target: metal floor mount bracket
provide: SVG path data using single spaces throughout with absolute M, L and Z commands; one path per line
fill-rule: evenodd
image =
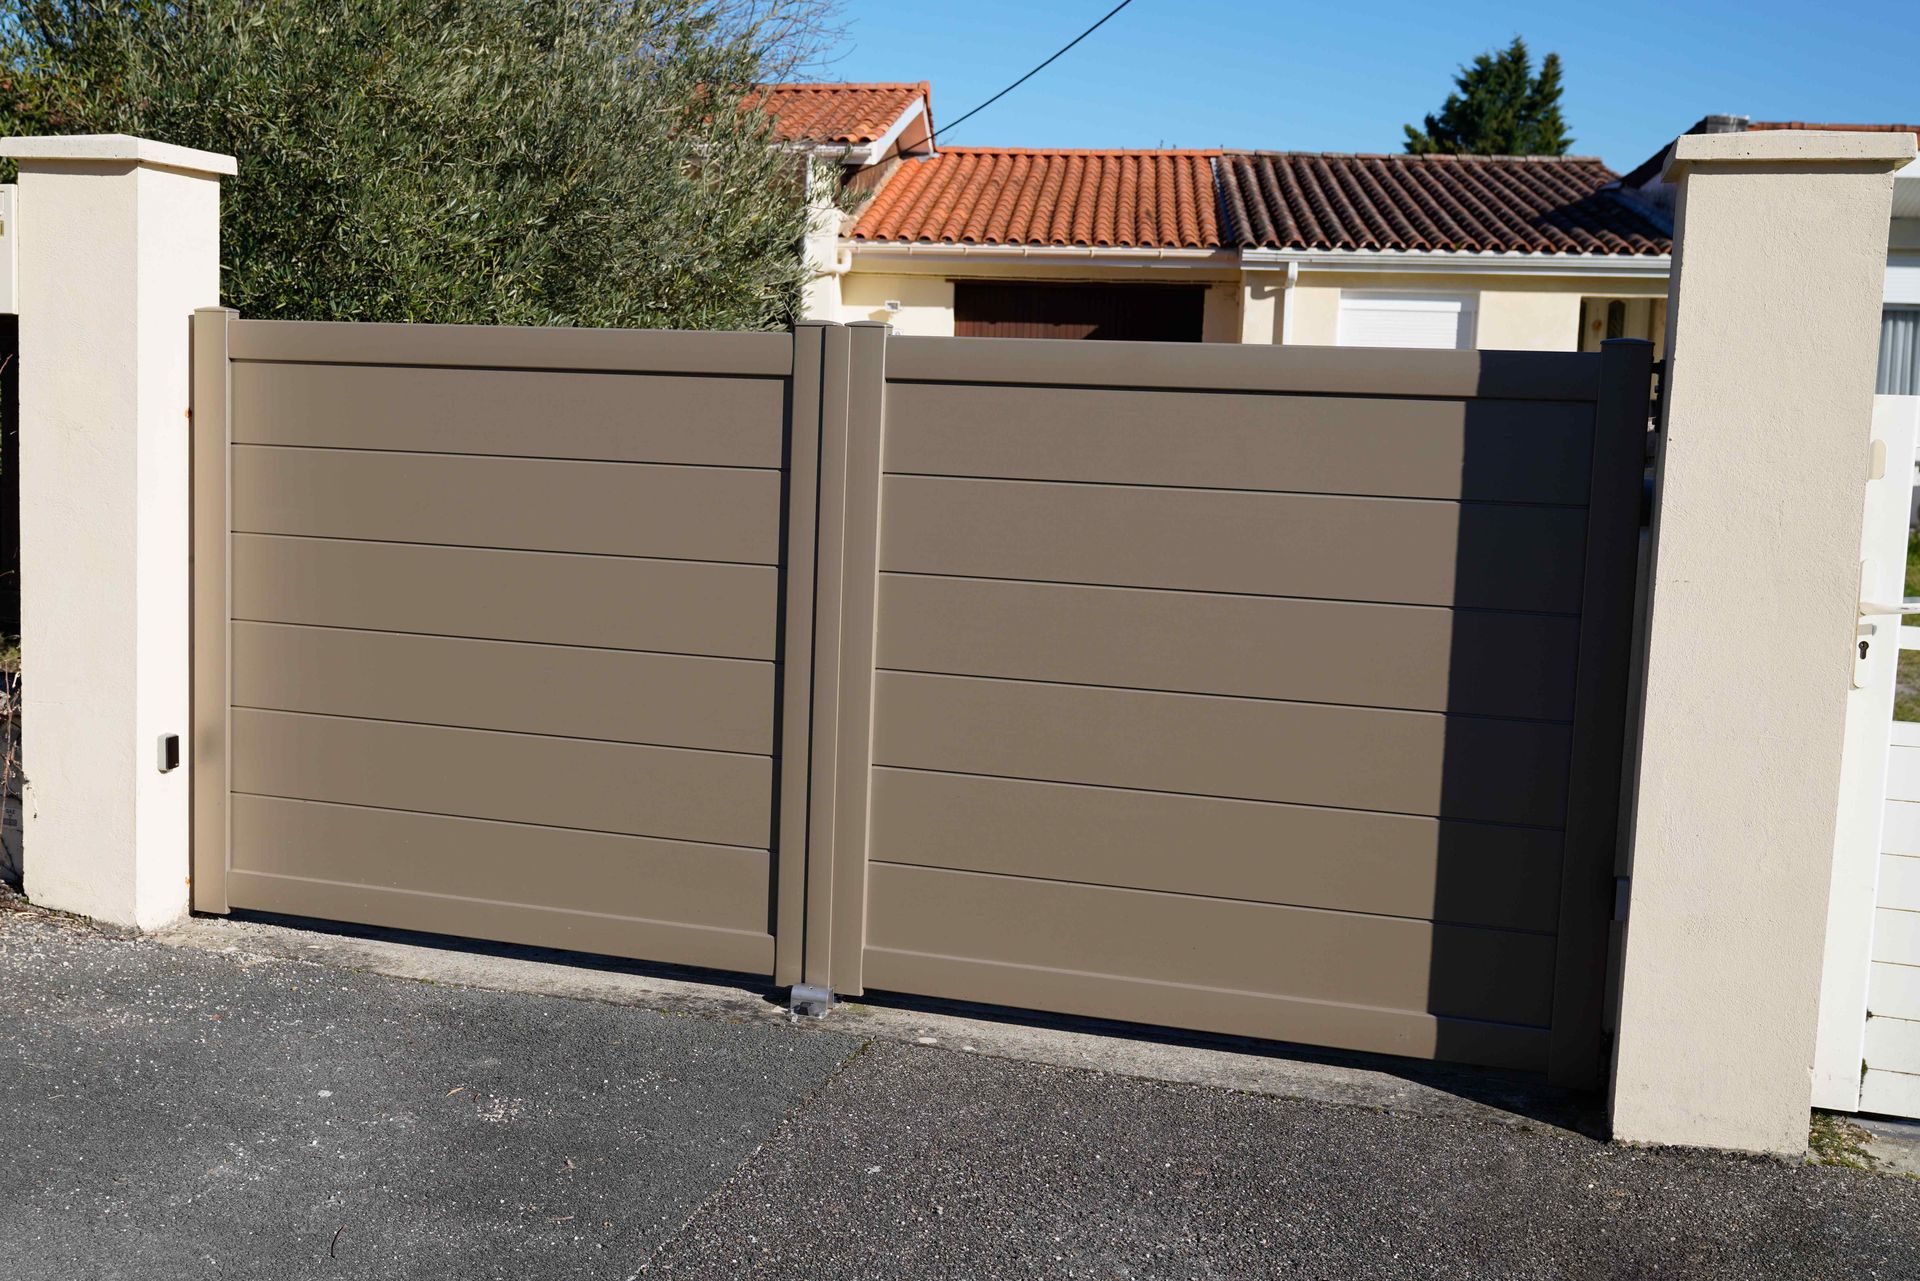
M 834 1003 L 831 989 L 819 985 L 795 984 L 790 988 L 789 1009 L 796 1016 L 815 1018 L 824 1018 Z

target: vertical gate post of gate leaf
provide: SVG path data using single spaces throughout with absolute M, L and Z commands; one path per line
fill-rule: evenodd
M 23 583 L 32 583 L 22 602 L 25 889 L 43 905 L 134 928 L 156 929 L 185 914 L 189 904 L 189 771 L 179 759 L 189 727 L 189 344 L 192 313 L 219 303 L 219 178 L 237 171 L 233 158 L 123 135 L 0 139 L 0 154 L 18 161 L 21 443 L 20 544 Z
M 808 763 L 805 919 L 799 980 L 791 984 L 794 1009 L 823 1014 L 835 994 L 859 995 L 864 944 L 866 853 L 871 770 L 872 708 L 886 346 L 889 326 L 865 322 L 822 329 L 819 387 L 818 532 L 814 550 L 813 675 Z
M 1804 1151 L 1844 725 L 1859 606 L 1861 521 L 1869 466 L 1873 375 L 1894 171 L 1914 157 L 1912 135 L 1772 131 L 1680 137 L 1666 172 L 1679 189 L 1652 541 L 1651 589 L 1625 949 L 1612 1096 L 1613 1131 L 1619 1139 L 1789 1154 Z M 1748 641 L 1756 616 L 1768 620 L 1763 639 Z

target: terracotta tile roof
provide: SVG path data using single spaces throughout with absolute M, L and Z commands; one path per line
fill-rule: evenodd
M 785 141 L 831 144 L 861 145 L 877 141 L 917 100 L 930 99 L 930 85 L 924 81 L 916 83 L 800 83 L 759 85 L 748 101 L 762 106 L 775 120 L 775 133 Z
M 1655 214 L 1608 189 L 1617 177 L 1597 160 L 1580 158 L 1428 157 L 1198 151 L 1097 151 L 949 148 L 941 155 L 904 165 L 887 180 L 850 232 L 856 241 L 1099 247 L 1344 249 L 1661 255 L 1671 250 L 1670 237 Z
M 1219 248 L 1222 244 L 1212 169 L 1213 151 L 1109 151 L 948 148 L 941 155 L 904 164 L 888 179 L 852 229 L 854 240 L 934 243 L 1177 248 Z
M 1646 210 L 1608 190 L 1617 176 L 1596 159 L 1569 157 L 1502 157 L 1243 153 L 1223 155 L 1218 169 L 1230 241 L 1244 247 L 1349 250 L 1394 250 L 1654 255 L 1671 252 L 1670 236 Z

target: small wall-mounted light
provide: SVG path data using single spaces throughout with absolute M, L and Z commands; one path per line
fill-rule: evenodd
M 903 304 L 901 300 L 895 299 L 887 299 L 883 304 L 885 310 L 889 313 L 897 313 L 902 310 Z
M 176 734 L 167 734 L 161 736 L 158 742 L 157 764 L 161 773 L 170 772 L 180 766 L 181 758 L 180 736 Z

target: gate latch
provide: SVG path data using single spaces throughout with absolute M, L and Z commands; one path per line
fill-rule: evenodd
M 1861 593 L 1858 608 L 1860 619 L 1856 635 L 1852 688 L 1862 688 L 1867 681 L 1867 665 L 1874 648 L 1884 631 L 1891 631 L 1893 640 L 1897 647 L 1900 618 L 1920 613 L 1920 597 L 1907 597 L 1896 603 L 1880 602 L 1870 599 L 1877 576 L 1877 565 L 1871 560 L 1861 562 Z

